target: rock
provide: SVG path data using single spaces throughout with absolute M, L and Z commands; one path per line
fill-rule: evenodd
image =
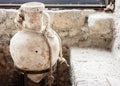
M 116 58 L 119 62 L 120 60 L 120 52 L 119 54 L 120 50 L 120 4 L 119 0 L 116 0 L 115 3 L 115 10 L 114 14 L 115 28 L 115 32 L 114 36 L 115 40 L 114 41 L 112 50 L 113 52 L 114 58 Z
M 4 21 L 5 23 L 5 21 L 7 17 L 5 9 L 3 10 L 2 8 L 0 11 L 1 16 L 0 14 L 0 23 L 1 25 Z
M 53 29 L 67 30 L 72 29 L 77 29 L 84 25 L 85 16 L 84 15 L 81 11 L 82 10 L 63 10 L 61 11 L 57 11 L 53 12 L 53 18 L 52 16 L 53 20 Z
M 89 15 L 88 20 L 88 25 L 90 29 L 90 34 L 106 34 L 111 32 L 112 30 L 113 32 L 113 25 L 114 27 L 113 19 L 113 15 L 112 14 L 104 13 L 97 13 Z

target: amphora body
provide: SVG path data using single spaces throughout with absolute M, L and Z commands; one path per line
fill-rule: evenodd
M 44 4 L 36 2 L 30 2 L 22 5 L 19 10 L 15 20 L 16 25 L 18 26 L 20 30 L 13 36 L 10 42 L 10 52 L 13 60 L 16 67 L 22 70 L 29 71 L 37 71 L 44 70 L 50 68 L 50 52 L 49 52 L 51 49 L 52 55 L 52 67 L 56 63 L 59 57 L 60 51 L 60 40 L 57 35 L 49 26 L 49 21 L 48 14 L 44 12 Z M 28 74 L 28 78 L 32 80 L 32 81 L 37 83 L 38 82 L 45 76 L 48 74 L 46 73 L 42 74 Z M 49 42 L 49 46 L 48 45 L 44 36 L 44 34 L 46 34 L 48 42 Z M 50 46 L 50 48 L 49 47 Z

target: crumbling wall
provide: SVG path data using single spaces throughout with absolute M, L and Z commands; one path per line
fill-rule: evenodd
M 63 45 L 66 45 L 70 47 L 72 46 L 81 47 L 90 47 L 99 48 L 110 49 L 112 45 L 113 33 L 114 28 L 113 15 L 109 13 L 101 12 L 97 12 L 94 10 L 63 10 L 61 11 L 48 11 L 48 12 L 51 16 L 51 25 L 59 34 L 62 39 Z
M 50 13 L 51 21 L 51 26 L 60 36 L 62 40 L 63 48 L 63 54 L 65 58 L 69 61 L 69 54 L 70 56 L 69 50 L 70 50 L 69 48 L 74 46 L 79 47 L 90 47 L 107 49 L 111 49 L 112 45 L 113 38 L 114 24 L 113 19 L 113 15 L 109 13 L 99 12 L 94 11 L 96 10 L 60 10 L 56 11 L 48 10 L 49 15 Z M 11 38 L 18 30 L 15 26 L 14 21 L 15 15 L 16 17 L 17 10 L 13 9 L 0 9 L 0 80 L 3 84 L 0 83 L 0 86 L 11 86 L 10 83 L 11 82 L 17 82 L 21 83 L 23 81 L 19 81 L 19 77 L 20 78 L 24 78 L 19 74 L 15 74 L 16 72 L 16 70 L 14 68 L 13 62 L 10 55 L 9 50 L 9 43 Z M 58 68 L 59 74 L 58 76 L 59 86 L 70 86 L 70 80 L 69 69 L 67 66 L 66 68 L 64 63 L 63 65 L 59 66 L 59 70 Z M 38 86 L 33 83 L 29 81 L 29 82 L 31 85 L 29 86 Z

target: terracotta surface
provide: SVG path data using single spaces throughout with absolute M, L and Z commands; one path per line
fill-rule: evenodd
M 52 66 L 56 64 L 58 57 L 59 59 L 60 47 L 60 41 L 56 33 L 51 29 L 49 25 L 49 21 L 50 21 L 48 17 L 50 17 L 44 11 L 44 4 L 35 2 L 31 2 L 33 3 L 27 3 L 22 5 L 18 12 L 17 16 L 15 20 L 15 22 L 20 30 L 13 36 L 10 42 L 10 52 L 14 62 L 15 66 L 19 68 L 19 69 L 26 70 L 30 70 L 35 71 L 48 69 L 50 66 L 50 52 L 49 54 L 50 49 L 52 53 Z M 31 80 L 35 82 L 39 82 L 46 74 L 46 73 L 44 74 L 28 75 L 28 76 Z M 45 38 L 46 35 L 47 37 L 48 42 L 50 45 L 51 49 L 49 47 Z M 48 21 L 47 19 L 46 22 L 44 22 L 42 21 L 46 18 L 43 17 L 47 17 Z M 45 37 L 44 35 L 45 33 Z M 47 16 L 44 16 L 45 15 Z

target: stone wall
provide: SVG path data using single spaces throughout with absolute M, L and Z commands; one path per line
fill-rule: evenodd
M 113 53 L 114 57 L 118 60 L 120 60 L 120 1 L 118 0 L 116 0 L 115 3 L 115 9 L 114 14 L 115 28 L 115 37 L 114 35 L 115 40 L 113 46 Z
M 99 48 L 110 49 L 112 45 L 113 33 L 114 28 L 113 15 L 109 13 L 99 12 L 94 11 L 96 10 L 64 10 L 60 11 L 48 11 L 51 17 L 51 25 L 59 34 L 63 41 L 63 45 L 67 45 L 69 47 L 73 46 L 80 47 L 90 47 Z
M 113 15 L 113 14 L 101 12 L 97 12 L 94 10 L 60 10 L 56 11 L 48 10 L 49 15 L 50 13 L 51 21 L 51 26 L 60 36 L 62 40 L 63 44 L 63 54 L 65 58 L 69 61 L 69 48 L 74 46 L 79 47 L 91 47 L 98 48 L 111 49 L 112 45 L 114 28 Z M 17 80 L 19 83 L 18 77 L 19 75 L 19 78 L 22 78 L 20 74 L 17 74 L 15 69 L 14 68 L 13 64 L 9 51 L 9 43 L 11 38 L 18 30 L 15 26 L 14 21 L 15 15 L 16 17 L 17 10 L 13 9 L 0 9 L 0 81 L 3 83 L 0 83 L 0 86 L 12 86 L 10 82 L 13 82 Z M 70 86 L 69 68 L 65 67 L 65 64 L 62 65 L 61 64 L 59 70 L 58 68 L 59 74 L 58 76 L 59 86 Z M 32 83 L 30 86 L 37 86 Z M 64 69 L 63 67 L 64 65 Z

